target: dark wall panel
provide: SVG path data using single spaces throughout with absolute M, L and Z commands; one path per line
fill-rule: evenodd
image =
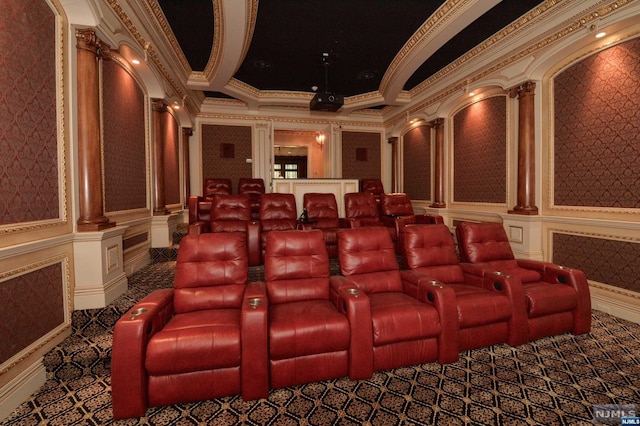
M 55 16 L 45 0 L 27 1 L 0 1 L 0 52 L 0 96 L 1 100 L 0 119 L 0 225 L 54 219 L 60 217 L 60 209 L 58 155 L 56 79 L 56 41 Z
M 640 293 L 640 243 L 565 234 L 553 233 L 553 262 L 563 265 L 583 270 L 589 279 L 624 289 Z
M 105 177 L 105 212 L 111 212 L 142 208 L 147 207 L 147 189 L 146 178 L 147 170 L 145 140 L 145 120 L 144 111 L 145 99 L 144 94 L 134 79 L 116 61 L 103 61 L 103 86 L 102 90 L 104 171 Z
M 233 192 L 236 193 L 239 177 L 252 177 L 252 171 L 251 164 L 246 163 L 246 158 L 252 158 L 252 127 L 240 126 L 212 125 L 202 125 L 202 159 L 203 179 L 210 178 L 232 178 Z
M 626 208 L 640 208 L 640 39 L 635 39 L 607 49 L 591 56 L 570 67 L 554 78 L 554 205 Z
M 165 144 L 164 159 L 164 171 L 165 175 L 164 179 L 165 187 L 165 201 L 167 205 L 181 204 L 180 170 L 179 169 L 179 126 L 174 116 L 168 113 L 162 115 L 164 121 L 163 125 L 164 129 Z
M 356 132 L 348 132 L 346 131 L 342 133 L 342 177 L 346 179 L 353 179 L 370 178 L 381 179 L 381 154 L 380 145 L 381 135 L 378 133 Z
M 430 136 L 431 128 L 427 126 L 419 126 L 406 133 L 403 137 L 403 148 L 404 190 L 412 200 L 431 200 L 431 140 Z
M 0 365 L 4 362 L 39 339 L 52 330 L 64 323 L 64 316 L 65 310 L 63 288 L 64 288 L 62 263 L 56 263 L 16 277 L 0 282 L 0 298 L 2 305 L 0 313 Z
M 506 96 L 494 96 L 472 104 L 459 111 L 454 117 L 454 202 L 506 203 Z

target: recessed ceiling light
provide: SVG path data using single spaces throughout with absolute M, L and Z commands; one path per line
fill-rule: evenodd
M 595 36 L 595 38 L 601 38 L 605 36 L 606 36 L 606 32 L 598 32 Z
M 475 92 L 470 92 L 468 95 L 471 97 L 475 95 Z
M 136 59 L 133 59 L 131 62 L 136 65 L 139 65 L 140 64 L 140 60 Z

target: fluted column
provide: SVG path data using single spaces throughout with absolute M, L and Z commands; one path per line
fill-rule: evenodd
M 528 215 L 538 215 L 538 209 L 535 203 L 535 114 L 534 95 L 536 86 L 534 82 L 528 81 L 510 91 L 510 97 L 518 97 L 518 162 L 517 205 L 508 213 Z
M 183 128 L 182 131 L 183 155 L 184 183 L 183 192 L 184 190 L 183 202 L 184 208 L 188 208 L 188 204 L 190 193 L 190 173 L 189 150 L 189 139 L 193 134 L 193 130 L 190 128 Z
M 155 99 L 152 104 L 153 114 L 153 151 L 152 155 L 153 177 L 153 216 L 168 215 L 168 210 L 166 209 L 165 190 L 164 167 L 164 134 L 163 127 L 164 119 L 163 114 L 167 114 L 167 104 L 162 100 Z
M 392 179 L 390 192 L 397 192 L 397 163 L 398 159 L 397 148 L 398 137 L 392 137 L 388 139 L 388 143 L 392 146 L 391 170 L 391 175 Z
M 444 174 L 445 170 L 444 141 L 444 118 L 437 118 L 430 123 L 435 131 L 435 155 L 434 164 L 435 168 L 434 173 L 434 199 L 430 207 L 437 208 L 446 208 L 444 186 L 445 178 Z
M 78 150 L 79 216 L 77 220 L 77 231 L 96 231 L 114 226 L 104 214 L 102 170 L 100 136 L 99 63 L 101 56 L 105 51 L 109 51 L 109 46 L 100 41 L 93 30 L 89 29 L 76 30 L 77 48 L 77 89 L 78 131 Z

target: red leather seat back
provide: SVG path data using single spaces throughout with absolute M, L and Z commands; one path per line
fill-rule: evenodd
M 230 179 L 218 179 L 206 178 L 203 183 L 203 197 L 206 199 L 211 199 L 215 195 L 228 195 L 232 193 L 232 184 Z
M 353 219 L 368 220 L 368 222 L 374 221 L 382 225 L 379 220 L 378 205 L 373 194 L 368 192 L 360 192 L 358 193 L 348 193 L 344 195 L 345 209 L 345 216 L 349 219 Z
M 459 263 L 451 233 L 447 226 L 440 224 L 432 224 L 428 225 L 412 225 L 404 228 L 403 248 L 404 260 L 409 269 L 416 269 L 428 276 L 446 283 L 459 283 L 464 282 L 464 275 Z
M 382 194 L 380 200 L 380 206 L 382 214 L 386 215 L 409 216 L 413 216 L 414 213 L 410 198 L 406 193 L 390 193 L 388 194 Z
M 264 275 L 270 304 L 276 304 L 306 300 L 323 299 L 329 300 L 329 260 L 321 230 L 295 231 L 271 231 L 267 236 L 264 266 Z
M 373 194 L 375 199 L 379 199 L 384 192 L 384 188 L 381 179 L 360 179 L 360 192 L 368 192 Z
M 181 313 L 207 309 L 224 308 L 240 309 L 246 283 L 248 279 L 248 268 L 247 251 L 244 233 L 205 233 L 207 234 L 185 236 L 181 241 L 176 264 L 174 283 L 174 307 L 175 313 Z
M 269 193 L 263 195 L 260 201 L 259 216 L 263 231 L 278 230 L 295 229 L 297 216 L 295 198 L 294 194 Z
M 303 207 L 308 211 L 309 219 L 318 221 L 314 226 L 316 228 L 335 228 L 339 227 L 339 216 L 337 202 L 334 193 L 305 193 L 303 197 Z
M 259 195 L 265 193 L 265 187 L 263 179 L 259 178 L 240 178 L 238 185 L 238 194 L 249 194 Z
M 391 292 L 403 292 L 402 284 L 394 246 L 388 231 L 383 227 L 361 227 L 363 228 L 345 229 L 338 231 L 338 248 L 341 273 L 357 284 L 359 288 L 366 293 Z
M 217 195 L 213 196 L 210 216 L 212 222 L 217 221 L 249 221 L 251 218 L 251 212 L 249 196 L 245 194 L 243 195 Z
M 505 230 L 502 224 L 498 223 L 482 222 L 483 223 L 461 222 L 456 226 L 456 234 L 459 245 L 460 256 L 462 261 L 474 263 L 487 262 L 498 260 L 511 260 L 515 259 Z

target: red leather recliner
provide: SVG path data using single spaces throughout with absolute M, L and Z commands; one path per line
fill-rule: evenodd
M 250 200 L 248 195 L 237 194 L 235 195 L 214 195 L 212 199 L 211 218 L 208 231 L 203 225 L 199 231 L 218 233 L 216 232 L 242 232 L 246 233 L 246 241 L 247 245 L 249 266 L 261 265 L 261 256 L 260 223 L 251 219 L 251 213 Z M 196 227 L 190 227 L 190 234 L 196 233 Z
M 397 253 L 400 254 L 402 243 L 402 232 L 405 225 L 412 224 L 421 224 L 444 223 L 442 216 L 425 214 L 421 215 L 415 215 L 408 193 L 383 193 L 380 200 L 381 219 L 386 226 L 394 228 L 397 235 Z
M 442 224 L 414 225 L 405 227 L 403 242 L 403 257 L 407 267 L 451 287 L 455 291 L 458 320 L 458 350 L 461 351 L 505 343 L 515 346 L 525 343 L 528 339 L 528 326 L 522 286 L 518 280 L 501 275 L 485 274 L 480 282 L 477 276 L 471 276 L 463 271 L 458 260 L 452 235 L 448 227 Z
M 522 283 L 528 319 L 529 341 L 543 337 L 571 332 L 577 335 L 589 332 L 591 327 L 591 304 L 589 288 L 585 275 L 582 271 L 557 265 L 549 262 L 519 259 L 515 259 L 505 230 L 501 223 L 480 223 L 462 222 L 456 226 L 456 232 L 461 260 L 473 265 L 463 265 L 464 270 L 474 273 L 480 282 L 482 274 L 498 271 L 519 279 Z
M 256 283 L 247 284 L 248 275 L 245 233 L 218 233 L 183 237 L 176 264 L 174 288 L 157 290 L 141 300 L 116 323 L 113 338 L 111 372 L 113 415 L 115 419 L 144 416 L 147 407 L 189 402 L 239 394 L 246 400 L 260 398 L 268 378 L 266 359 L 266 310 L 251 309 L 262 301 L 266 305 L 264 285 Z
M 363 334 L 361 328 L 370 323 L 368 304 L 362 299 L 344 289 L 330 287 L 329 276 L 329 261 L 322 234 L 320 230 L 294 231 L 273 231 L 268 233 L 264 270 L 269 307 L 268 335 L 269 347 L 269 364 L 271 387 L 278 388 L 347 376 L 354 380 L 370 378 L 371 342 L 370 335 Z
M 259 220 L 259 211 L 260 199 L 261 195 L 265 193 L 265 187 L 264 180 L 260 178 L 240 178 L 238 185 L 238 194 L 245 194 L 249 195 L 250 199 L 251 209 L 251 215 L 253 220 Z
M 365 295 L 370 305 L 371 321 L 367 330 L 372 339 L 373 353 L 373 371 L 386 370 L 411 365 L 436 361 L 443 363 L 453 362 L 458 359 L 457 336 L 457 315 L 455 307 L 455 294 L 451 288 L 432 283 L 426 276 L 413 271 L 399 269 L 395 251 L 388 231 L 383 227 L 364 227 L 340 230 L 338 234 L 339 259 L 342 276 L 331 276 L 332 287 L 355 286 Z
M 231 179 L 208 178 L 204 180 L 203 187 L 203 196 L 190 196 L 188 201 L 189 213 L 189 224 L 208 223 L 210 219 L 211 202 L 213 195 L 230 195 L 232 191 Z
M 344 195 L 345 211 L 345 215 L 351 228 L 355 228 L 365 226 L 385 226 L 380 217 L 379 205 L 372 193 L 368 192 L 359 192 L 357 193 L 347 193 Z M 395 246 L 397 240 L 397 232 L 395 227 L 387 227 Z
M 329 257 L 332 258 L 337 258 L 337 231 L 341 228 L 345 228 L 349 226 L 347 221 L 343 218 L 339 217 L 337 202 L 334 193 L 305 193 L 303 197 L 303 208 L 307 211 L 309 220 L 313 222 L 310 226 L 302 224 L 305 229 L 318 229 L 322 230 Z
M 260 200 L 259 215 L 261 230 L 261 246 L 262 258 L 264 259 L 267 235 L 272 231 L 277 230 L 295 230 L 297 223 L 297 214 L 295 196 L 289 193 L 267 193 L 262 196 Z
M 381 195 L 384 194 L 384 188 L 381 179 L 364 178 L 360 180 L 360 189 L 359 187 L 360 192 L 367 192 L 373 194 L 377 204 L 379 206 Z

